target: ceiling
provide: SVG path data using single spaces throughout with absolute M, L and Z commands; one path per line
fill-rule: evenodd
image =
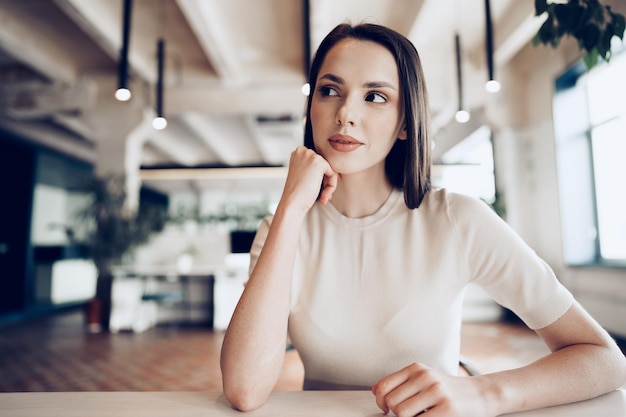
M 450 128 L 458 104 L 454 33 L 461 34 L 465 106 L 480 110 L 488 98 L 483 86 L 487 78 L 485 46 L 485 2 L 481 0 L 170 0 L 137 0 L 133 2 L 129 49 L 130 86 L 135 104 L 150 118 L 154 114 L 157 73 L 156 45 L 159 38 L 165 39 L 164 82 L 164 112 L 169 124 L 165 130 L 142 129 L 141 164 L 142 168 L 173 167 L 181 168 L 220 167 L 285 166 L 291 151 L 302 142 L 302 117 L 306 98 L 300 90 L 305 81 L 305 64 L 325 34 L 338 23 L 367 21 L 386 25 L 408 36 L 420 52 L 428 84 L 436 143 L 443 144 L 434 149 L 441 154 L 450 144 L 450 136 L 462 137 L 478 126 L 470 124 L 460 130 Z M 95 161 L 102 125 L 93 123 L 93 114 L 100 108 L 98 91 L 112 97 L 117 81 L 119 54 L 122 44 L 123 0 L 0 0 L 0 127 L 85 160 Z M 532 0 L 494 0 L 490 10 L 494 24 L 494 56 L 496 71 L 528 43 L 538 28 Z

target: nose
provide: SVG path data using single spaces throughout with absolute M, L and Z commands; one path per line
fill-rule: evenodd
M 336 123 L 341 126 L 353 126 L 355 121 L 354 118 L 354 109 L 350 104 L 348 100 L 345 100 L 339 108 L 336 114 Z

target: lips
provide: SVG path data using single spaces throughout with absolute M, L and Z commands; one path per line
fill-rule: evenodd
M 350 136 L 346 135 L 339 134 L 335 134 L 328 139 L 330 146 L 335 150 L 341 152 L 350 152 L 360 147 L 363 143 Z

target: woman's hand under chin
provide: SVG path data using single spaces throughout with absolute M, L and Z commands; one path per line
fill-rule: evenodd
M 480 377 L 466 377 L 454 376 L 437 371 L 420 364 L 414 363 L 401 370 L 387 376 L 372 387 L 372 391 L 376 398 L 376 403 L 385 414 L 392 412 L 399 417 L 422 415 L 426 417 L 490 417 L 495 415 L 490 409 L 485 393 L 481 386 Z
M 288 174 L 281 199 L 281 202 L 306 212 L 311 208 L 319 194 L 321 204 L 327 204 L 331 199 L 336 188 L 339 176 L 322 156 L 310 149 L 300 145 L 291 155 Z M 320 195 L 320 187 L 323 188 Z

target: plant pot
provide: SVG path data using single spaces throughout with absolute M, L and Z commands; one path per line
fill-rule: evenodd
M 92 333 L 99 333 L 102 331 L 102 327 L 101 323 L 102 319 L 102 303 L 100 299 L 94 298 L 86 303 L 85 308 L 85 320 L 86 328 L 87 332 Z

